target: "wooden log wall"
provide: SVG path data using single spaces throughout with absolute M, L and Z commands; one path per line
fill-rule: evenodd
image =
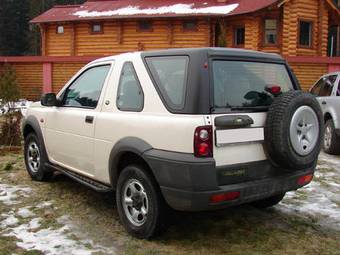
M 328 73 L 328 64 L 320 63 L 314 63 L 316 64 L 310 63 L 290 63 L 290 65 L 299 81 L 300 85 L 303 90 L 308 91 L 321 76 Z
M 328 22 L 329 11 L 324 0 L 291 0 L 283 5 L 283 37 L 282 54 L 286 56 L 327 56 Z M 299 46 L 299 20 L 304 20 L 313 22 L 312 43 L 312 47 L 308 48 L 302 47 Z
M 64 86 L 86 63 L 54 63 L 52 67 L 52 90 L 54 93 L 58 93 Z
M 17 81 L 20 87 L 21 98 L 25 98 L 31 100 L 36 100 L 40 98 L 42 91 L 42 84 L 43 79 L 42 74 L 42 63 L 10 63 L 16 72 Z M 3 69 L 3 63 L 0 63 L 0 75 Z M 1 99 L 1 94 L 0 97 Z
M 197 19 L 197 31 L 183 31 L 183 21 L 176 19 L 169 20 L 167 19 L 157 19 L 152 21 L 153 27 L 153 31 L 138 31 L 137 26 L 137 20 L 126 20 L 106 21 L 101 23 L 103 27 L 103 33 L 91 33 L 91 22 L 86 22 L 71 24 L 64 24 L 65 34 L 56 34 L 57 24 L 47 25 L 46 32 L 46 56 L 68 56 L 72 55 L 81 56 L 113 55 L 125 52 L 140 50 L 192 47 L 205 47 L 210 45 L 210 28 L 208 19 Z

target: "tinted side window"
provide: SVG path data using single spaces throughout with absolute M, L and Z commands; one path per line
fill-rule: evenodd
M 335 75 L 331 75 L 333 76 L 330 76 L 323 78 L 323 85 L 320 90 L 319 95 L 320 96 L 331 96 L 332 91 L 336 81 L 337 76 Z
M 100 66 L 91 68 L 82 73 L 68 88 L 66 91 L 63 103 L 64 106 L 75 107 L 96 108 L 105 80 L 110 69 L 110 65 Z
M 141 86 L 134 68 L 132 62 L 128 62 L 123 65 L 118 89 L 117 100 L 117 108 L 122 111 L 140 111 L 143 109 L 144 101 L 144 95 Z
M 162 96 L 166 102 L 171 108 L 176 109 L 183 109 L 186 91 L 187 73 L 189 58 L 185 56 L 175 56 L 173 57 L 151 57 L 146 59 L 147 64 L 151 72 L 156 84 L 160 91 Z
M 319 80 L 314 86 L 311 91 L 312 94 L 318 96 L 319 96 L 319 95 L 321 88 L 322 86 L 323 88 L 324 80 L 323 78 Z

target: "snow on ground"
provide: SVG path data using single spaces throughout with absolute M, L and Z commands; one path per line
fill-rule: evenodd
M 3 212 L 0 216 L 0 236 L 13 237 L 17 239 L 17 246 L 25 250 L 37 250 L 47 255 L 62 255 L 66 254 L 75 255 L 90 255 L 96 253 L 115 254 L 114 249 L 97 245 L 91 240 L 86 239 L 79 241 L 76 233 L 73 232 L 71 221 L 65 215 L 57 220 L 59 227 L 40 228 L 44 219 L 39 217 L 35 217 L 35 213 L 31 210 L 43 210 L 48 207 L 53 206 L 53 201 L 48 201 L 26 207 L 16 209 L 14 206 L 23 202 L 23 198 L 27 197 L 33 193 L 30 188 L 22 186 L 15 186 L 4 184 L 0 184 L 0 202 L 8 206 L 10 212 Z
M 20 201 L 16 199 L 21 196 L 28 197 L 31 192 L 31 188 L 22 186 L 13 186 L 5 184 L 0 184 L 0 202 L 4 203 L 6 205 L 12 205 L 20 203 Z
M 214 6 L 198 8 L 193 8 L 194 4 L 176 4 L 174 5 L 164 6 L 156 8 L 150 8 L 142 9 L 137 6 L 131 6 L 120 8 L 115 10 L 98 12 L 99 11 L 92 11 L 90 12 L 86 10 L 84 11 L 78 11 L 73 14 L 74 16 L 83 17 L 97 17 L 108 16 L 135 15 L 142 14 L 149 15 L 166 14 L 170 13 L 179 14 L 227 14 L 235 10 L 238 6 L 238 4 L 232 4 L 220 6 Z
M 310 217 L 321 225 L 336 230 L 340 230 L 340 157 L 328 155 L 322 152 L 319 157 L 319 161 L 313 181 L 307 186 L 297 191 L 287 193 L 285 199 L 275 208 L 286 213 L 290 213 L 302 216 Z
M 33 217 L 34 215 L 34 214 L 30 209 L 30 207 L 26 207 L 24 208 L 20 208 L 17 213 L 20 217 L 25 218 Z

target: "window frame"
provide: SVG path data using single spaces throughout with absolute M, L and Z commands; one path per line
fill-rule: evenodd
M 297 42 L 298 48 L 311 49 L 315 48 L 314 47 L 314 42 L 313 44 L 314 38 L 314 21 L 309 19 L 300 18 L 299 20 L 298 18 L 298 29 Z M 301 22 L 310 23 L 310 44 L 308 45 L 309 46 L 300 44 L 301 40 L 300 41 L 301 33 Z
M 152 20 L 138 20 L 137 22 L 137 26 L 136 28 L 137 32 L 153 32 L 154 28 L 153 29 L 154 25 Z M 148 29 L 141 28 L 141 24 L 144 23 L 148 23 L 150 24 L 150 28 Z
M 103 64 L 94 65 L 87 68 L 77 75 L 71 82 L 61 93 L 59 98 L 60 104 L 58 107 L 67 108 L 75 108 L 82 109 L 95 110 L 98 108 L 99 102 L 103 92 L 104 87 L 107 82 L 108 78 L 110 75 L 112 69 L 113 63 L 101 63 Z M 108 72 L 104 80 L 104 81 L 99 98 L 98 97 L 98 102 L 96 106 L 96 107 L 76 106 L 63 105 L 66 99 L 66 95 L 70 87 L 85 73 L 90 70 L 94 68 L 100 67 L 103 66 L 108 66 L 110 67 Z
M 244 48 L 245 46 L 246 35 L 246 31 L 245 24 L 239 24 L 241 25 L 237 25 L 233 27 L 233 47 L 240 48 Z M 237 30 L 239 29 L 244 29 L 244 40 L 243 44 L 237 44 Z
M 116 107 L 118 111 L 123 112 L 141 112 L 144 110 L 145 102 L 145 97 L 144 92 L 142 87 L 138 76 L 136 70 L 132 61 L 125 61 L 122 65 L 119 75 L 119 81 L 116 92 Z M 137 109 L 133 108 L 128 108 L 120 109 L 122 108 L 118 106 L 118 98 L 122 80 L 123 76 L 122 75 L 124 68 L 127 64 L 131 64 L 132 66 L 133 71 L 135 79 L 136 79 L 138 87 L 139 87 L 142 95 L 142 102 L 141 107 Z
M 104 27 L 102 22 L 97 22 L 95 23 L 91 23 L 89 28 L 90 34 L 104 34 Z M 95 26 L 98 25 L 100 26 L 100 31 L 94 31 L 94 26 Z
M 280 36 L 280 20 L 278 18 L 270 17 L 264 17 L 263 20 L 263 46 L 266 47 L 279 46 Z M 275 20 L 276 22 L 276 42 L 274 43 L 266 43 L 266 20 Z M 274 29 L 269 29 L 272 30 Z
M 56 25 L 56 33 L 57 35 L 61 35 L 65 34 L 65 26 L 63 25 Z M 59 32 L 58 28 L 59 30 L 59 27 L 62 27 L 63 31 L 61 32 Z
M 195 19 L 189 19 L 187 20 L 183 20 L 182 23 L 182 31 L 185 32 L 197 32 L 198 30 L 198 25 L 199 25 L 197 20 Z M 190 29 L 191 28 L 186 28 L 185 25 L 189 23 L 193 23 L 195 26 L 194 28 Z

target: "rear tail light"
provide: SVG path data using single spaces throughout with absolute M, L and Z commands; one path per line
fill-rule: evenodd
M 302 176 L 298 178 L 298 185 L 302 186 L 307 184 L 311 182 L 313 178 L 313 174 L 309 174 L 309 175 Z
M 234 192 L 230 192 L 221 194 L 212 195 L 210 198 L 210 202 L 213 203 L 219 203 L 229 201 L 235 200 L 240 197 L 240 192 L 236 191 L 232 191 Z
M 213 143 L 212 126 L 201 126 L 196 128 L 194 136 L 194 153 L 196 157 L 212 157 L 213 155 Z

